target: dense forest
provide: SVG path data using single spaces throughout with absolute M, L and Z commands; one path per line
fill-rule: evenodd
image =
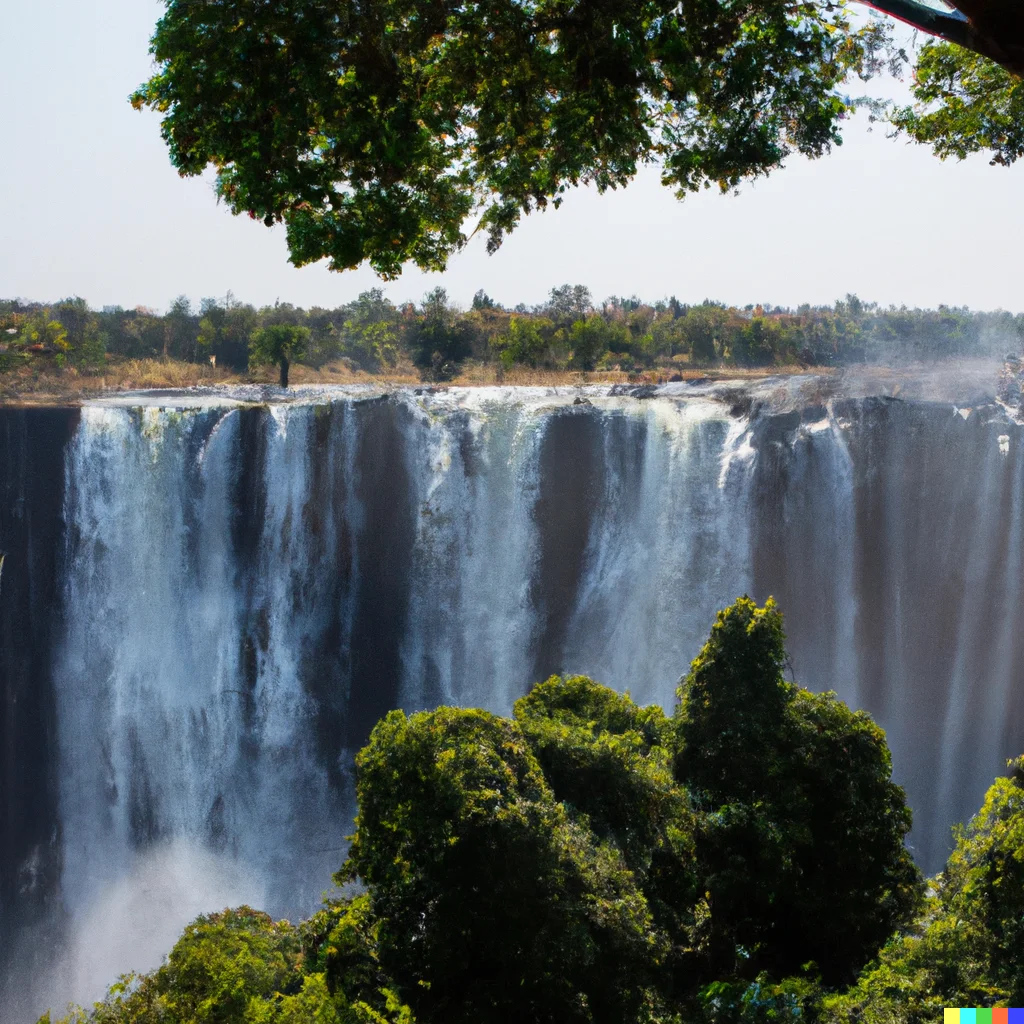
M 936 310 L 885 308 L 849 296 L 830 307 L 750 305 L 742 309 L 711 301 L 689 306 L 673 298 L 655 302 L 615 296 L 596 303 L 586 287 L 566 285 L 552 289 L 546 303 L 505 309 L 480 290 L 466 311 L 455 305 L 442 287 L 429 292 L 420 303 L 394 304 L 377 288 L 336 309 L 305 309 L 282 303 L 256 308 L 231 297 L 204 299 L 197 308 L 183 295 L 174 300 L 165 314 L 141 307 L 92 309 L 82 297 L 48 304 L 15 300 L 0 301 L 0 373 L 33 364 L 40 368 L 75 367 L 92 373 L 120 360 L 163 359 L 241 371 L 286 360 L 315 368 L 343 364 L 348 370 L 387 375 L 403 368 L 428 380 L 449 380 L 469 364 L 494 364 L 498 372 L 519 367 L 541 370 L 656 372 L 664 376 L 691 367 L 829 366 L 869 362 L 893 364 L 1017 352 L 1024 332 L 1024 315 L 943 307 Z
M 946 870 L 926 885 L 903 843 L 912 823 L 903 791 L 891 781 L 891 759 L 883 731 L 864 712 L 853 712 L 832 693 L 814 694 L 786 680 L 783 620 L 777 607 L 742 598 L 721 613 L 680 688 L 672 717 L 583 677 L 551 677 L 517 701 L 509 718 L 460 707 L 384 716 L 357 759 L 358 816 L 347 860 L 335 878 L 346 890 L 297 927 L 246 907 L 204 915 L 189 925 L 162 965 L 150 974 L 125 976 L 90 1010 L 72 1010 L 66 1024 L 557 1024 L 932 1024 L 945 1006 L 1022 1004 L 1024 989 L 1024 760 L 991 787 L 977 816 L 957 832 Z

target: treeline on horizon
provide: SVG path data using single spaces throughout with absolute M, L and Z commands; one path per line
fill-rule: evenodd
M 94 371 L 117 359 L 170 359 L 243 371 L 261 362 L 253 337 L 262 329 L 276 325 L 303 327 L 304 349 L 294 361 L 317 369 L 340 361 L 350 370 L 382 375 L 415 368 L 425 380 L 450 380 L 467 364 L 495 364 L 500 371 L 521 367 L 540 370 L 666 372 L 698 367 L 830 366 L 859 363 L 905 363 L 977 356 L 1000 356 L 1019 349 L 1024 332 L 1024 314 L 941 306 L 935 310 L 882 307 L 850 295 L 829 307 L 749 305 L 742 309 L 709 300 L 691 306 L 673 297 L 655 302 L 613 296 L 599 303 L 585 286 L 568 284 L 552 289 L 544 304 L 507 309 L 479 290 L 468 310 L 459 308 L 442 288 L 433 289 L 418 303 L 393 304 L 380 289 L 370 289 L 351 302 L 332 309 L 277 303 L 259 308 L 227 297 L 203 299 L 197 308 L 185 295 L 174 299 L 165 315 L 146 307 L 92 309 L 83 297 L 68 298 L 52 304 L 0 299 L 0 373 L 35 362 Z

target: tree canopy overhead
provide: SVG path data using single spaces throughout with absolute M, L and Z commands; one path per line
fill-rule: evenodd
M 643 162 L 659 160 L 664 182 L 681 194 L 715 184 L 725 189 L 770 170 L 793 150 L 818 157 L 839 141 L 838 124 L 851 107 L 841 88 L 848 76 L 873 72 L 884 31 L 877 22 L 854 26 L 845 7 L 787 0 L 637 0 L 630 2 L 555 0 L 479 2 L 376 0 L 360 3 L 290 0 L 270 4 L 254 0 L 169 0 L 151 43 L 158 70 L 132 97 L 133 105 L 159 110 L 173 163 L 184 176 L 215 166 L 219 194 L 233 212 L 285 224 L 293 262 L 300 265 L 327 257 L 335 270 L 369 262 L 381 276 L 394 277 L 406 261 L 439 270 L 473 230 L 484 230 L 493 251 L 525 212 L 557 204 L 572 185 L 592 183 L 602 190 L 628 183 Z
M 157 72 L 132 95 L 132 104 L 160 111 L 172 161 L 183 176 L 216 167 L 218 194 L 234 213 L 285 225 L 292 261 L 298 266 L 325 258 L 339 271 L 368 261 L 383 278 L 394 278 L 407 261 L 435 271 L 477 231 L 485 231 L 492 252 L 525 213 L 559 203 L 572 185 L 592 184 L 602 191 L 628 183 L 642 163 L 658 161 L 664 183 L 680 195 L 714 185 L 725 191 L 777 167 L 791 151 L 817 158 L 840 141 L 839 124 L 855 107 L 843 86 L 852 75 L 867 77 L 881 69 L 888 29 L 881 21 L 852 18 L 847 4 L 810 0 L 369 0 L 357 4 L 339 0 L 169 0 L 151 42 Z M 924 49 L 916 106 L 895 112 L 893 123 L 944 155 L 990 148 L 1001 163 L 1020 155 L 1018 75 L 1024 65 L 1024 18 L 1011 0 L 957 0 L 959 10 L 939 11 L 916 0 L 877 0 L 873 5 L 948 41 Z
M 325 258 L 339 271 L 369 262 L 382 277 L 394 278 L 407 261 L 435 271 L 477 231 L 486 231 L 491 252 L 530 210 L 559 205 L 569 187 L 592 183 L 601 191 L 627 183 L 642 163 L 658 161 L 664 183 L 681 195 L 714 185 L 725 191 L 774 169 L 793 151 L 816 158 L 840 142 L 839 124 L 856 106 L 843 89 L 850 76 L 868 77 L 882 68 L 888 29 L 881 21 L 853 19 L 847 4 L 806 0 L 500 0 L 489 2 L 379 0 L 351 3 L 335 0 L 167 0 L 151 43 L 158 70 L 130 99 L 160 112 L 172 161 L 183 176 L 216 167 L 218 194 L 234 213 L 285 225 L 292 262 L 299 266 Z M 957 0 L 957 8 L 940 10 L 916 0 L 878 0 L 870 4 L 946 41 L 924 46 L 913 106 L 895 111 L 892 123 L 945 156 L 985 149 L 1006 164 L 1020 155 L 1024 18 L 1011 0 Z

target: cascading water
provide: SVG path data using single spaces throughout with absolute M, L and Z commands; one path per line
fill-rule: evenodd
M 0 1017 L 27 1020 L 49 1001 L 96 996 L 120 969 L 152 967 L 190 916 L 245 900 L 294 916 L 310 910 L 343 858 L 353 811 L 351 763 L 373 723 L 387 710 L 455 703 L 506 712 L 532 681 L 554 672 L 582 672 L 671 710 L 676 683 L 706 636 L 716 610 L 742 593 L 778 599 L 786 615 L 795 678 L 871 711 L 888 731 L 896 770 L 915 811 L 914 851 L 929 871 L 941 865 L 951 823 L 970 814 L 1005 757 L 1024 750 L 1021 708 L 1022 431 L 1000 409 L 864 399 L 762 401 L 754 384 L 744 393 L 679 385 L 631 396 L 601 388 L 302 393 L 283 404 L 167 395 L 87 405 L 60 427 L 58 411 L 6 413 L 0 438 L 0 546 L 9 553 L 0 586 L 4 750 L 0 786 L 9 834 L 0 847 L 0 942 L 9 952 Z M 25 468 L 44 443 L 50 459 L 64 468 L 33 489 Z M 15 761 L 23 722 L 37 722 L 32 773 Z M 59 969 L 35 953 L 59 934 Z M 11 966 L 33 961 L 34 989 Z
M 349 615 L 346 573 L 335 564 L 349 526 L 344 422 L 323 448 L 325 466 L 313 472 L 313 418 L 272 409 L 247 440 L 262 454 L 259 486 L 248 493 L 239 411 L 190 413 L 86 407 L 68 460 L 67 517 L 71 531 L 64 606 L 84 612 L 70 615 L 56 663 L 60 749 L 60 819 L 63 832 L 65 901 L 74 913 L 77 901 L 130 871 L 136 854 L 162 841 L 186 838 L 229 853 L 273 882 L 279 904 L 315 898 L 343 850 L 336 824 L 344 808 L 332 791 L 332 764 L 317 762 L 317 720 L 332 713 L 331 702 L 318 702 L 313 672 L 332 672 L 333 665 L 302 665 L 326 632 L 336 629 L 338 652 L 345 649 Z M 320 864 L 319 876 L 292 877 L 296 860 Z M 305 520 L 314 501 L 319 517 L 315 526 Z M 333 775 L 341 772 L 342 750 L 336 750 Z

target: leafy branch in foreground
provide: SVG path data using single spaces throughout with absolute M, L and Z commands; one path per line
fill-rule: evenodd
M 158 110 L 173 164 L 184 175 L 198 175 L 211 163 L 216 169 L 218 194 L 234 213 L 285 225 L 292 260 L 297 266 L 325 258 L 339 271 L 368 261 L 382 277 L 395 278 L 405 262 L 439 271 L 474 231 L 486 231 L 491 252 L 530 210 L 559 205 L 568 188 L 591 183 L 602 191 L 627 184 L 646 161 L 659 161 L 663 181 L 680 195 L 714 185 L 725 191 L 776 168 L 791 151 L 819 157 L 839 141 L 839 123 L 853 108 L 842 87 L 849 75 L 876 71 L 887 31 L 879 21 L 856 27 L 843 4 L 765 0 L 641 0 L 594 4 L 557 0 L 474 3 L 374 0 L 361 4 L 304 0 L 278 2 L 169 0 L 151 42 L 158 71 L 132 95 L 133 106 Z
M 931 41 L 921 47 L 912 90 L 917 105 L 898 108 L 891 113 L 892 124 L 919 142 L 931 145 L 938 156 L 963 158 L 974 152 L 989 152 L 992 164 L 1011 165 L 1024 154 L 1024 82 L 1001 66 L 976 53 L 949 43 Z
M 643 163 L 658 162 L 663 182 L 681 196 L 713 185 L 725 192 L 775 169 L 793 152 L 817 158 L 841 142 L 839 125 L 858 105 L 846 92 L 850 77 L 868 78 L 907 57 L 891 47 L 890 22 L 852 18 L 848 4 L 810 0 L 550 0 L 478 2 L 391 0 L 283 0 L 272 4 L 246 0 L 168 0 L 150 44 L 158 69 L 130 98 L 134 107 L 157 110 L 173 164 L 183 176 L 215 167 L 217 193 L 233 213 L 285 225 L 291 261 L 299 266 L 326 258 L 336 271 L 368 263 L 384 278 L 395 278 L 405 263 L 439 271 L 476 231 L 486 232 L 491 253 L 530 211 L 559 205 L 569 188 L 590 183 L 602 191 L 627 184 Z M 945 155 L 990 149 L 1001 164 L 1020 156 L 1024 16 L 1012 0 L 957 0 L 952 11 L 911 0 L 872 0 L 871 5 L 936 37 L 920 53 L 915 94 L 919 107 L 896 111 L 891 123 Z

